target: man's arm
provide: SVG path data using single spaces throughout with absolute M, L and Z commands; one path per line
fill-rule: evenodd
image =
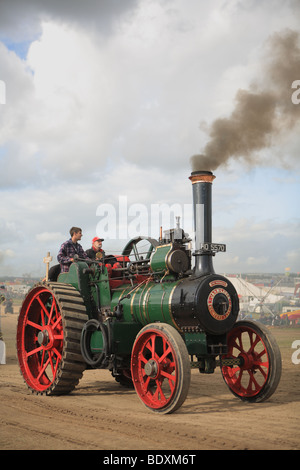
M 81 245 L 79 245 L 79 251 L 78 249 L 79 253 L 78 254 L 80 258 L 89 259 L 91 258 L 88 255 L 83 249 Z
M 58 260 L 60 264 L 69 264 L 73 262 L 73 258 L 72 258 L 68 255 L 70 254 L 68 248 L 68 242 L 66 242 L 62 244 L 58 254 L 57 256 L 57 260 Z

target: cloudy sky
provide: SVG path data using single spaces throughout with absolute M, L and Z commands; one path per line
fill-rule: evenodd
M 226 243 L 228 251 L 214 257 L 215 270 L 222 273 L 271 272 L 300 271 L 300 158 L 300 91 L 300 0 L 114 0 L 0 0 L 0 276 L 29 273 L 39 277 L 46 271 L 42 259 L 49 250 L 54 259 L 71 226 L 80 226 L 83 230 L 82 246 L 88 249 L 95 234 L 105 237 L 104 248 L 109 253 L 120 252 L 130 237 L 139 234 L 158 237 L 163 208 L 171 208 L 189 234 L 194 229 L 191 214 L 192 190 L 189 179 L 192 156 L 197 155 L 197 166 L 210 167 L 216 176 L 213 186 L 213 242 Z M 163 220 L 163 229 L 169 228 Z

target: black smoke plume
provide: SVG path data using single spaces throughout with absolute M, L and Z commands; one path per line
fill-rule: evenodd
M 210 127 L 208 132 L 210 139 L 201 154 L 191 157 L 192 170 L 214 170 L 221 165 L 225 165 L 231 158 L 244 160 L 251 164 L 257 164 L 258 157 L 256 152 L 271 145 L 282 135 L 293 128 L 300 119 L 300 106 L 293 104 L 291 97 L 293 91 L 291 87 L 294 80 L 300 79 L 300 58 L 299 33 L 289 30 L 272 35 L 267 42 L 266 53 L 262 65 L 260 79 L 252 83 L 249 90 L 238 90 L 235 99 L 235 106 L 230 117 L 216 119 Z

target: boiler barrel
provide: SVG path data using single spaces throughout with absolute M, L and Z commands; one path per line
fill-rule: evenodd
M 172 316 L 171 302 L 174 291 L 178 285 L 178 281 L 173 281 L 164 283 L 148 282 L 134 289 L 131 286 L 126 288 L 120 292 L 114 292 L 112 299 L 112 308 L 118 303 L 120 299 L 130 293 L 130 298 L 122 300 L 123 312 L 123 317 L 124 321 L 128 322 L 132 321 L 140 323 L 144 326 L 157 321 L 167 323 L 179 329 Z
M 120 299 L 130 293 L 130 298 L 122 300 L 124 322 L 137 322 L 143 325 L 155 322 L 162 322 L 170 324 L 181 332 L 188 331 L 204 331 L 216 335 L 225 333 L 231 329 L 237 318 L 239 309 L 239 301 L 235 288 L 227 278 L 216 274 L 209 274 L 196 279 L 186 278 L 177 281 L 151 282 L 140 285 L 134 291 L 132 287 L 127 287 L 120 292 L 113 294 L 112 306 L 116 305 Z

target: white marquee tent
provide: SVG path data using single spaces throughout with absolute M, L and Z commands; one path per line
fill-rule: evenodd
M 234 286 L 239 296 L 240 300 L 240 305 L 242 309 L 248 307 L 250 311 L 254 310 L 256 306 L 260 305 L 263 300 L 263 304 L 274 304 L 279 301 L 284 297 L 272 293 L 270 287 L 259 287 L 239 277 L 229 277 L 229 279 Z

